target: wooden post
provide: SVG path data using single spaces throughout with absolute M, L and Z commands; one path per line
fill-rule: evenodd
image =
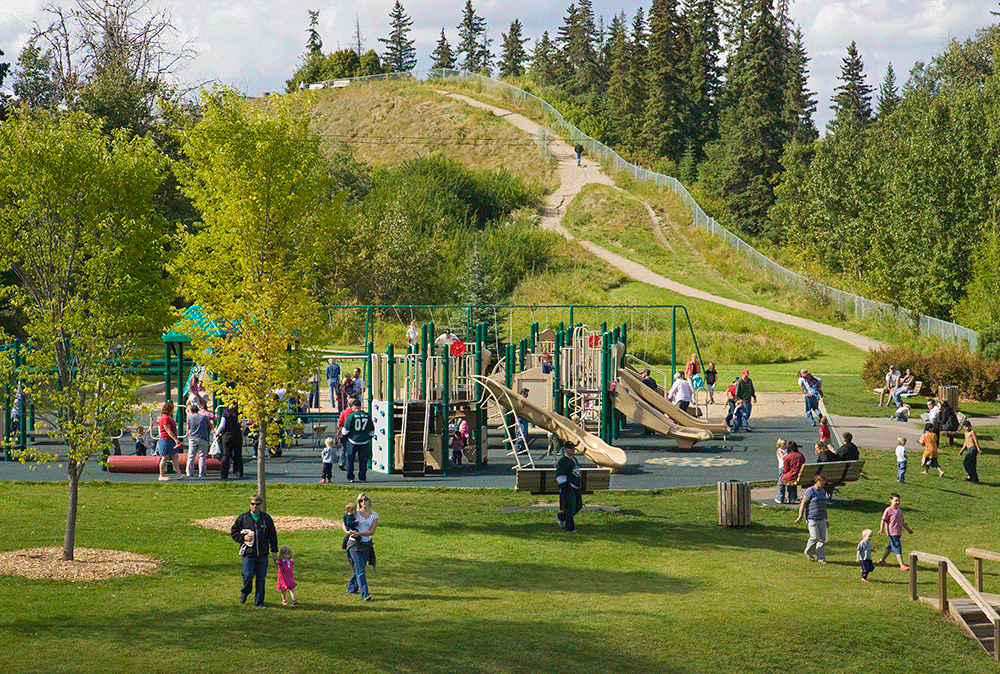
M 915 601 L 918 599 L 917 590 L 917 556 L 911 553 L 909 556 L 909 590 L 910 600 Z
M 947 592 L 947 579 L 948 575 L 947 562 L 943 560 L 938 562 L 938 578 L 939 610 L 942 614 L 946 614 L 948 605 Z
M 994 639 L 993 656 L 996 661 L 1000 662 L 1000 646 L 1000 619 L 993 621 L 993 628 Z
M 975 584 L 977 591 L 983 592 L 983 559 L 979 557 L 975 557 L 974 562 Z

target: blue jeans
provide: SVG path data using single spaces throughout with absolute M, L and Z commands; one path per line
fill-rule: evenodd
M 348 481 L 353 481 L 354 477 L 354 462 L 356 454 L 358 458 L 358 479 L 363 482 L 365 481 L 369 462 L 371 458 L 371 446 L 370 442 L 356 444 L 352 441 L 348 439 L 346 457 L 347 475 Z
M 528 422 L 525 418 L 518 417 L 519 436 L 516 440 L 516 449 L 517 453 L 527 452 L 527 440 Z
M 328 380 L 329 392 L 330 393 L 331 407 L 333 409 L 338 409 L 337 392 L 338 387 L 339 389 L 339 380 Z
M 818 400 L 816 396 L 804 396 L 806 415 L 809 420 L 814 423 L 816 421 L 813 416 L 813 412 L 819 413 Z
M 891 396 L 897 407 L 902 405 L 901 399 L 901 395 L 905 393 L 908 394 L 913 392 L 908 389 L 898 389 L 892 393 Z
M 749 419 L 751 415 L 752 411 L 752 402 L 749 400 L 747 400 L 742 403 L 743 414 L 743 422 L 745 427 L 749 429 Z
M 566 531 L 575 531 L 575 526 L 574 517 L 583 507 L 581 491 L 567 482 L 560 487 L 560 495 L 563 506 L 563 510 L 557 514 L 557 518 L 564 523 Z
M 777 494 L 778 500 L 785 501 L 787 495 L 787 502 L 793 502 L 798 498 L 797 493 L 797 485 L 793 484 L 789 485 L 783 484 L 779 478 L 778 485 L 778 490 Z
M 249 596 L 254 589 L 254 580 L 256 577 L 256 591 L 254 595 L 254 606 L 261 606 L 264 604 L 265 582 L 268 566 L 268 556 L 257 557 L 247 556 L 243 556 L 242 572 L 243 584 L 242 593 Z
M 898 473 L 897 474 L 897 482 L 904 483 L 905 481 L 905 475 L 907 464 L 906 460 L 897 462 Z
M 820 520 L 806 519 L 810 536 L 804 551 L 806 555 L 810 555 L 810 549 L 814 547 L 817 561 L 825 561 L 825 544 L 827 540 L 827 519 Z
M 356 545 L 349 548 L 347 552 L 352 566 L 352 574 L 347 587 L 347 592 L 353 594 L 360 593 L 362 599 L 367 599 L 370 595 L 366 577 L 366 566 L 369 555 L 369 547 L 366 545 Z

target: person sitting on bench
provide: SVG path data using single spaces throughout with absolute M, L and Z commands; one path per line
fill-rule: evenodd
M 908 367 L 905 373 L 899 380 L 897 387 L 892 391 L 891 396 L 897 407 L 902 404 L 901 399 L 901 395 L 910 395 L 914 393 L 915 377 Z

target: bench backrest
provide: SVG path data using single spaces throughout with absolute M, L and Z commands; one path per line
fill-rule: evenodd
M 827 477 L 828 484 L 839 485 L 859 479 L 866 460 L 858 460 L 854 461 L 844 461 L 810 464 L 803 464 L 796 484 L 805 487 L 812 485 L 816 474 L 822 474 Z
M 556 470 L 552 468 L 527 468 L 517 470 L 515 489 L 519 491 L 528 491 L 534 494 L 545 494 L 558 493 L 558 484 L 556 480 Z M 610 469 L 602 468 L 582 468 L 581 473 L 581 491 L 588 494 L 598 490 L 607 490 L 610 485 Z

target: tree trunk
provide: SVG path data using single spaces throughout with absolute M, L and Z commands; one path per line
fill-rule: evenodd
M 265 468 L 267 452 L 267 422 L 261 413 L 259 425 L 257 460 L 257 472 L 258 494 L 262 501 L 261 511 L 265 513 L 267 508 L 266 491 L 266 485 Z
M 74 561 L 75 531 L 77 517 L 78 495 L 78 491 L 80 475 L 77 469 L 77 462 L 73 460 L 68 460 L 68 507 L 62 561 Z

